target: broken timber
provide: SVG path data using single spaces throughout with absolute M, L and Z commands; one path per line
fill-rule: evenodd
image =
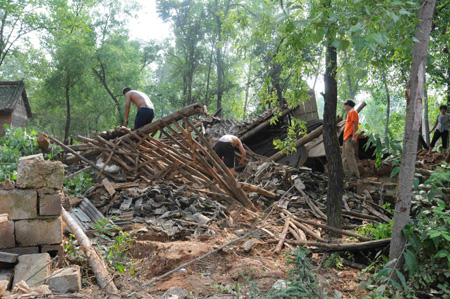
M 83 142 L 100 152 L 96 159 L 102 157 L 104 161 L 118 165 L 122 170 L 124 178 L 129 180 L 142 179 L 147 182 L 154 180 L 171 180 L 182 184 L 186 184 L 196 189 L 210 189 L 216 193 L 221 200 L 227 201 L 231 198 L 248 209 L 255 210 L 255 207 L 241 188 L 237 187 L 237 181 L 211 147 L 203 136 L 187 118 L 203 112 L 203 108 L 200 103 L 196 103 L 155 121 L 137 130 L 132 130 L 125 128 L 118 128 L 122 136 L 112 139 L 106 140 L 102 134 L 94 134 L 93 138 L 79 137 L 78 141 Z M 103 174 L 117 181 L 117 177 L 107 172 L 105 167 L 100 168 L 94 163 L 86 159 L 71 149 L 56 140 L 52 140 L 66 150 L 77 156 L 98 171 L 99 175 Z M 163 137 L 158 139 L 153 137 L 159 131 Z M 185 128 L 177 122 L 183 120 Z

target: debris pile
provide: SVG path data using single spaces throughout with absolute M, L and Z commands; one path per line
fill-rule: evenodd
M 241 189 L 236 187 L 236 181 L 227 168 L 212 149 L 204 137 L 190 121 L 188 117 L 201 112 L 203 108 L 200 104 L 193 104 L 143 127 L 135 131 L 124 128 L 128 133 L 113 140 L 106 140 L 99 135 L 95 135 L 95 139 L 80 137 L 78 138 L 101 153 L 94 159 L 98 161 L 101 157 L 104 162 L 102 167 L 53 138 L 52 141 L 58 144 L 63 148 L 85 162 L 98 171 L 97 177 L 103 174 L 116 181 L 141 179 L 150 184 L 153 180 L 172 180 L 178 183 L 185 184 L 196 190 L 204 190 L 214 196 L 219 200 L 228 204 L 240 204 L 255 211 L 254 205 Z M 105 171 L 108 164 L 114 163 L 122 169 L 122 176 L 114 175 Z M 165 138 L 154 138 L 149 134 L 155 134 L 159 131 Z M 183 120 L 185 129 L 177 122 Z

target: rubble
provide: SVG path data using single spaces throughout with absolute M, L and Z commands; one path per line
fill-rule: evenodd
M 13 284 L 15 285 L 21 281 L 25 281 L 30 287 L 37 287 L 43 284 L 51 272 L 51 262 L 50 255 L 46 253 L 40 254 L 21 255 L 18 260 L 19 262 L 14 269 L 14 280 Z
M 57 293 L 75 293 L 80 291 L 82 287 L 81 284 L 81 274 L 79 268 L 70 267 L 70 268 L 59 269 L 54 271 L 47 280 L 47 283 L 51 291 Z
M 51 141 L 63 149 L 68 179 L 87 171 L 95 172 L 94 185 L 83 194 L 77 194 L 77 198 L 64 199 L 59 190 L 44 184 L 34 189 L 39 223 L 43 225 L 43 216 L 63 214 L 71 232 L 77 231 L 77 246 L 83 247 L 101 289 L 111 287 L 107 293 L 117 294 L 117 289 L 100 258 L 96 262 L 92 243 L 105 244 L 98 235 L 97 224 L 106 218 L 126 230 L 132 229 L 137 240 L 130 252 L 143 273 L 141 278 L 149 280 L 143 286 L 149 286 L 171 275 L 186 275 L 209 257 L 217 264 L 218 256 L 266 256 L 281 253 L 298 245 L 306 245 L 313 251 L 364 250 L 386 246 L 391 240 L 375 241 L 351 231 L 356 227 L 372 223 L 386 223 L 393 216 L 383 208 L 383 203 L 392 199 L 395 183 L 370 180 L 364 184 L 348 184 L 343 201 L 343 228 L 335 229 L 326 225 L 327 176 L 303 166 L 302 156 L 306 150 L 293 158 L 289 166 L 270 161 L 275 152 L 263 149 L 270 157 L 264 157 L 249 150 L 245 168 L 238 170 L 235 179 L 210 147 L 224 133 L 235 134 L 249 140 L 263 130 L 279 132 L 285 124 L 275 128 L 268 127 L 274 111 L 268 111 L 254 121 L 240 123 L 207 115 L 205 119 L 192 120 L 188 117 L 204 112 L 201 105 L 194 104 L 154 122 L 137 131 L 121 128 L 95 134 L 89 138 L 80 136 L 77 140 L 83 144 L 67 146 L 50 136 Z M 62 251 L 62 244 L 38 244 L 29 238 L 18 242 L 27 248 L 59 255 Z M 321 122 L 311 119 L 308 131 L 320 130 Z M 314 146 L 304 147 L 311 151 L 320 143 L 320 136 L 315 140 L 307 140 L 304 145 L 314 142 Z M 328 237 L 332 233 L 342 234 L 341 244 Z M 9 220 L 30 225 L 34 218 Z M 280 113 L 288 115 L 291 111 L 285 107 Z M 371 163 L 365 163 L 364 168 L 370 168 Z M 270 285 L 279 278 L 273 276 Z M 261 254 L 261 247 L 268 251 Z M 161 256 L 163 252 L 168 252 L 168 256 Z M 41 230 L 51 230 L 42 226 Z

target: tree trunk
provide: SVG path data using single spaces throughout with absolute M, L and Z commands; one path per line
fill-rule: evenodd
M 222 73 L 223 75 L 222 64 L 222 58 L 221 47 L 222 35 L 221 37 L 222 29 L 222 22 L 221 18 L 219 14 L 216 15 L 216 20 L 218 28 L 218 38 L 216 47 L 217 79 L 217 110 L 221 108 L 222 106 L 223 82 Z M 217 9 L 219 8 L 218 4 L 218 0 L 215 0 L 215 4 Z M 222 116 L 222 109 L 219 113 L 219 117 Z
M 430 144 L 430 131 L 428 113 L 428 97 L 427 88 L 425 88 L 424 93 L 425 91 L 424 110 L 424 115 L 421 130 L 420 128 L 422 134 L 425 138 L 425 141 L 428 147 Z M 425 85 L 423 86 L 426 86 L 426 76 L 424 76 L 424 81 Z
M 250 56 L 249 67 L 247 79 L 246 89 L 245 94 L 245 98 L 243 116 L 244 121 L 247 117 L 247 114 L 248 104 L 249 90 L 251 74 L 252 58 L 250 54 Z
M 419 22 L 416 29 L 415 37 L 419 42 L 414 42 L 411 70 L 409 81 L 410 88 L 407 92 L 407 109 L 403 147 L 401 166 L 399 177 L 399 197 L 395 204 L 394 225 L 393 224 L 392 238 L 389 255 L 390 260 L 398 258 L 400 262 L 396 263 L 396 269 L 401 269 L 404 262 L 404 258 L 402 254 L 406 241 L 402 235 L 402 231 L 410 219 L 410 213 L 413 183 L 419 131 L 420 127 L 422 108 L 422 100 L 424 96 L 424 84 L 423 80 L 425 71 L 431 27 L 436 0 L 422 0 L 421 3 L 418 16 Z
M 337 87 L 336 77 L 337 73 L 337 57 L 336 48 L 329 43 L 327 47 L 326 60 L 326 70 L 324 78 L 325 88 L 325 93 L 324 98 L 325 102 L 323 120 L 323 140 L 327 157 L 328 171 L 327 209 L 327 225 L 340 229 L 342 222 L 342 205 L 343 183 L 343 168 L 339 143 L 336 132 Z
M 110 89 L 107 83 L 106 82 L 106 77 L 104 67 L 102 62 L 100 62 L 100 65 L 102 73 L 99 72 L 93 68 L 92 69 L 93 72 L 98 78 L 104 87 L 107 92 L 115 103 L 118 113 L 119 117 L 120 125 L 124 123 L 124 115 L 122 112 L 121 106 L 117 98 Z
M 450 107 L 450 52 L 448 48 L 449 47 L 446 47 L 447 49 L 448 66 L 447 71 L 447 107 Z
M 386 139 L 388 135 L 388 131 L 390 114 L 390 95 L 389 90 L 387 85 L 387 81 L 385 71 L 383 68 L 382 73 L 382 78 L 385 89 L 387 99 L 386 116 L 385 125 L 384 138 Z
M 207 108 L 209 104 L 209 93 L 210 79 L 212 63 L 212 52 L 211 52 L 209 64 L 208 70 L 207 81 L 205 97 L 204 102 L 206 106 Z
M 70 104 L 70 79 L 69 75 L 67 75 L 67 79 L 65 87 L 66 107 L 66 123 L 65 128 L 64 143 L 67 144 L 68 144 L 68 140 L 70 131 L 71 117 Z

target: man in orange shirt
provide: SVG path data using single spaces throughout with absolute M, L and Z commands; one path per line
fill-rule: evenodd
M 347 111 L 347 117 L 344 129 L 342 158 L 343 162 L 344 174 L 346 179 L 356 179 L 360 177 L 360 176 L 355 156 L 355 148 L 357 145 L 357 139 L 358 137 L 356 133 L 360 127 L 358 125 L 359 121 L 359 117 L 358 112 L 354 109 L 355 105 L 354 101 L 350 100 L 346 100 L 344 103 L 345 110 Z

